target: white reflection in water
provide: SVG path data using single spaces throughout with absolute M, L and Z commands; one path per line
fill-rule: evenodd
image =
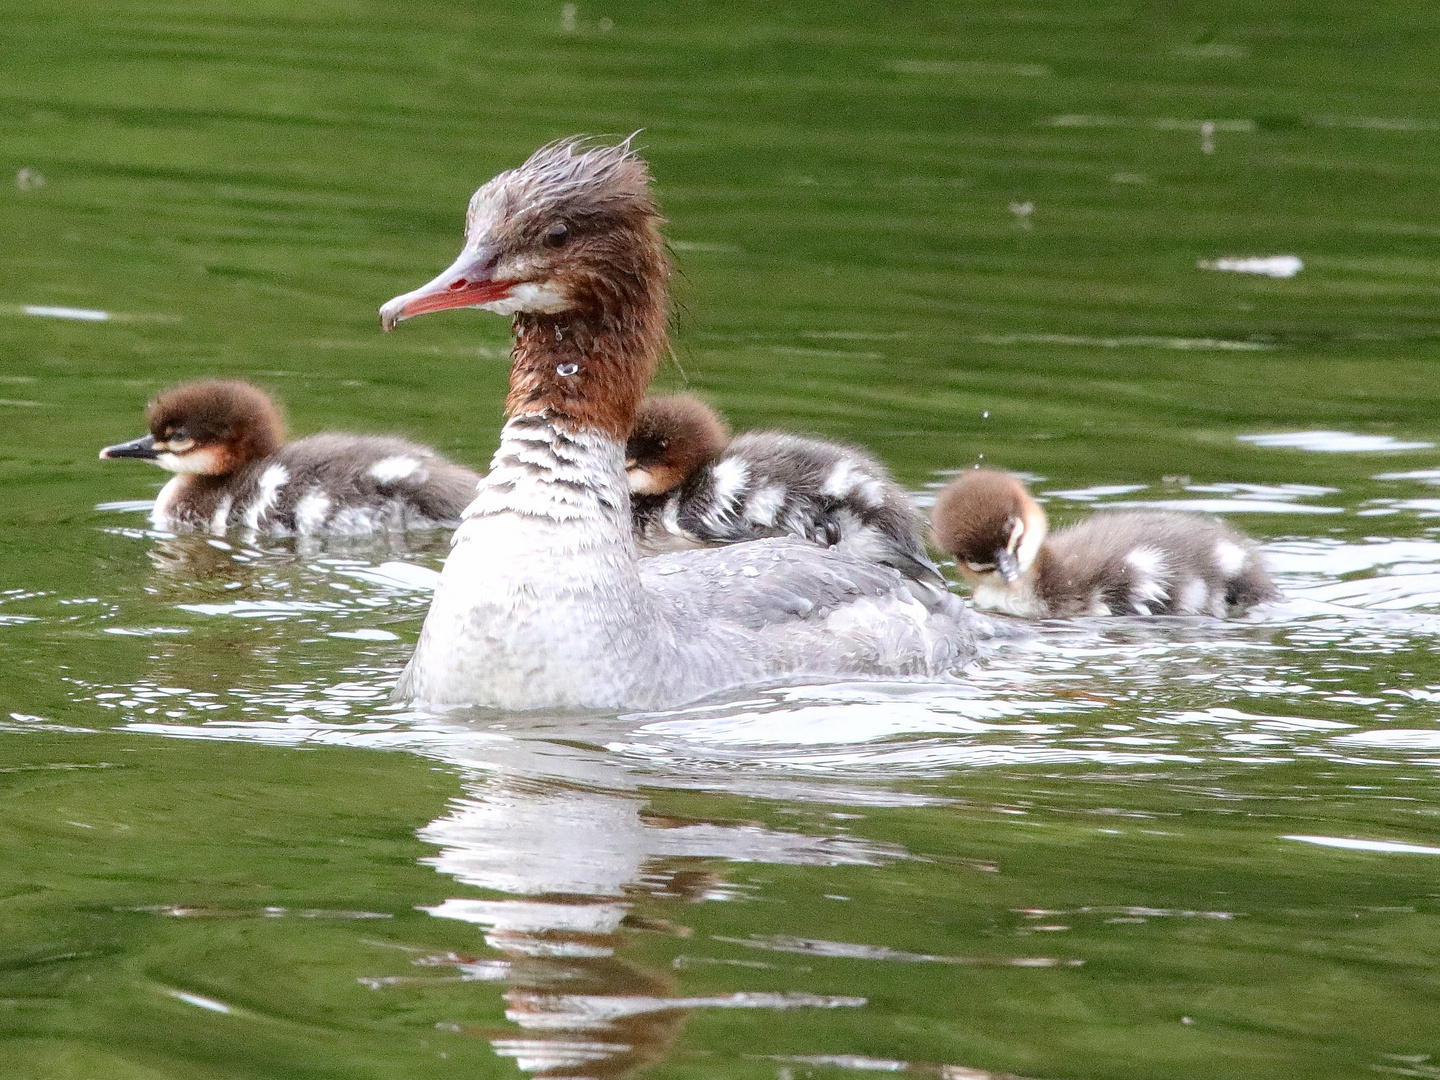
M 731 899 L 736 893 L 717 868 L 727 863 L 764 863 L 813 866 L 874 865 L 906 856 L 902 849 L 865 842 L 845 835 L 819 836 L 775 831 L 760 825 L 680 820 L 647 812 L 647 800 L 631 788 L 628 774 L 611 766 L 616 788 L 541 779 L 506 770 L 474 782 L 447 814 L 419 831 L 420 838 L 441 848 L 438 854 L 422 861 L 462 883 L 514 897 L 502 899 L 451 898 L 424 911 L 481 926 L 485 943 L 507 959 L 491 973 L 505 985 L 506 1018 L 529 1034 L 520 1040 L 507 1032 L 472 1032 L 490 1039 L 497 1054 L 513 1058 L 521 1069 L 543 1077 L 619 1077 L 666 1055 L 687 1011 L 699 1008 L 781 1009 L 859 1007 L 864 997 L 745 991 L 697 997 L 679 995 L 673 975 L 620 959 L 636 898 L 655 895 L 693 903 Z M 683 935 L 686 929 L 641 921 L 637 925 Z

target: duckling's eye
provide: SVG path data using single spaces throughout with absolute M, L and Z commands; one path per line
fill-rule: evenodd
M 546 246 L 553 248 L 559 248 L 565 245 L 569 237 L 569 227 L 563 222 L 555 222 L 547 230 L 544 239 Z
M 195 439 L 182 435 L 172 435 L 167 441 L 168 450 L 173 453 L 183 453 L 192 449 L 195 444 Z

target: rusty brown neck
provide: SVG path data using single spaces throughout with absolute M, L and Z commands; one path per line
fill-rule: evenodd
M 614 302 L 556 315 L 518 314 L 513 323 L 515 338 L 506 413 L 508 417 L 543 416 L 561 428 L 574 432 L 591 430 L 624 443 L 634 426 L 637 410 L 666 346 L 666 298 L 664 286 L 636 289 L 620 303 Z

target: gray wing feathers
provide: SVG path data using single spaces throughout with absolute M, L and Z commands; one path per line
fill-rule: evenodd
M 734 646 L 766 658 L 772 673 L 826 672 L 936 674 L 949 670 L 973 652 L 973 621 L 962 602 L 950 593 L 905 580 L 896 570 L 792 538 L 771 538 L 733 546 L 643 559 L 640 569 L 643 584 L 674 625 L 720 624 L 745 632 Z

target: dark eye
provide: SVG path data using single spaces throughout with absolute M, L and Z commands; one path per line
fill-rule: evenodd
M 563 222 L 556 222 L 547 229 L 544 239 L 545 244 L 552 248 L 562 247 L 569 239 L 569 227 Z

